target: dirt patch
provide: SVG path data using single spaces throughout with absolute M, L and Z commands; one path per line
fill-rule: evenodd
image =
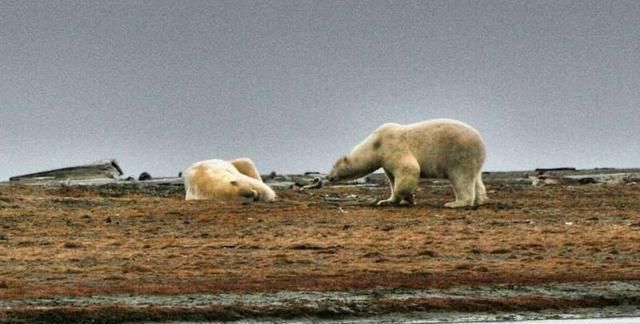
M 508 309 L 506 305 L 520 305 L 520 310 L 556 307 L 604 306 L 617 303 L 638 304 L 637 298 L 623 297 L 607 298 L 595 291 L 573 299 L 571 288 L 567 295 L 542 296 L 536 289 L 549 285 L 597 282 L 628 284 L 640 279 L 640 186 L 613 185 L 551 186 L 535 188 L 531 186 L 487 183 L 491 202 L 476 209 L 451 210 L 441 207 L 454 196 L 448 186 L 421 186 L 417 194 L 418 205 L 411 207 L 377 207 L 374 202 L 389 195 L 385 187 L 336 186 L 304 191 L 278 190 L 279 202 L 243 205 L 204 201 L 184 202 L 180 186 L 18 186 L 0 186 L 0 306 L 0 316 L 15 318 L 51 311 L 73 314 L 115 314 L 114 309 L 128 309 L 128 305 L 92 304 L 81 309 L 66 303 L 44 309 L 22 302 L 44 298 L 61 301 L 70 297 L 136 295 L 242 294 L 309 291 L 324 292 L 406 290 L 416 292 L 437 289 L 458 289 L 471 293 L 455 299 L 423 297 L 399 301 L 383 298 L 365 308 L 382 313 L 394 310 L 416 311 L 434 309 L 452 310 L 495 309 Z M 191 320 L 214 313 L 218 306 L 205 310 L 182 305 L 160 306 L 150 302 L 149 311 L 158 306 L 164 319 L 172 319 L 173 314 L 195 312 Z M 274 305 L 252 308 L 246 314 L 268 314 Z M 321 312 L 287 305 L 293 314 Z M 144 311 L 135 308 L 127 320 L 156 318 L 135 315 Z M 344 316 L 359 311 L 348 307 L 335 313 Z M 533 290 L 530 294 L 513 294 L 519 287 Z M 512 286 L 511 295 L 497 293 L 504 287 Z M 482 287 L 491 293 L 484 295 L 469 287 Z

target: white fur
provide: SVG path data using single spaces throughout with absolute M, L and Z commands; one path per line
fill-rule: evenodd
M 186 200 L 202 200 L 206 199 L 239 201 L 243 202 L 256 201 L 256 200 L 270 202 L 275 200 L 276 196 L 275 192 L 267 185 L 263 183 L 255 166 L 250 159 L 243 158 L 231 161 L 227 161 L 214 159 L 197 162 L 184 171 L 184 179 L 186 195 Z
M 459 121 L 448 119 L 435 119 L 407 125 L 388 123 L 381 126 L 353 149 L 350 153 L 337 161 L 327 177 L 331 182 L 362 177 L 382 167 L 389 180 L 391 191 L 391 198 L 378 202 L 378 204 L 414 204 L 413 193 L 417 186 L 420 178 L 447 178 L 451 181 L 455 195 L 455 201 L 447 203 L 447 207 L 457 207 L 470 206 L 486 201 L 486 191 L 481 178 L 481 170 L 485 157 L 485 146 L 479 133 L 470 126 Z

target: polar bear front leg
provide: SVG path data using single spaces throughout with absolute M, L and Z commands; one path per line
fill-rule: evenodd
M 383 169 L 388 180 L 390 188 L 391 193 L 389 198 L 385 200 L 378 201 L 377 204 L 382 206 L 384 205 L 388 205 L 395 204 L 396 202 L 396 198 L 394 193 L 394 189 L 395 179 L 392 173 L 386 169 Z
M 418 184 L 420 171 L 418 163 L 415 159 L 406 159 L 393 168 L 385 169 L 385 172 L 389 178 L 391 189 L 391 197 L 385 200 L 379 201 L 377 205 L 390 205 L 394 204 L 403 205 L 415 205 L 415 198 L 413 193 Z
M 416 205 L 414 192 L 417 187 L 419 180 L 419 170 L 416 175 L 404 175 L 399 179 L 396 180 L 396 184 L 394 190 L 394 194 L 399 205 Z
M 482 172 L 479 172 L 475 180 L 476 197 L 476 201 L 478 205 L 481 205 L 486 203 L 488 199 L 486 192 L 486 189 L 482 180 L 481 173 Z

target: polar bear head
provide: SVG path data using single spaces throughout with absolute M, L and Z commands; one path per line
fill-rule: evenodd
M 238 197 L 240 200 L 248 202 L 253 201 L 258 201 L 260 198 L 260 193 L 253 188 L 251 181 L 241 178 L 235 178 L 229 182 L 229 190 L 231 191 L 228 195 Z
M 330 172 L 326 175 L 327 180 L 331 182 L 335 182 L 351 178 L 350 176 L 353 172 L 351 162 L 346 155 L 336 161 L 333 166 Z
M 348 154 L 341 157 L 334 163 L 333 167 L 326 177 L 329 182 L 334 182 L 338 181 L 355 179 L 363 177 L 373 172 L 381 167 L 381 157 L 385 154 L 381 139 L 377 130 L 359 144 Z
M 241 175 L 229 181 L 229 191 L 228 195 L 239 198 L 243 202 L 259 201 L 268 202 L 272 202 L 276 200 L 276 193 L 267 185 L 258 180 Z

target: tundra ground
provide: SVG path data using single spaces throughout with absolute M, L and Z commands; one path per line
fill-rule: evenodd
M 640 191 L 640 185 L 590 185 L 533 187 L 526 185 L 487 183 L 490 201 L 479 208 L 449 209 L 442 207 L 454 197 L 449 186 L 420 185 L 414 207 L 377 207 L 374 201 L 388 197 L 387 187 L 332 186 L 311 190 L 278 190 L 279 201 L 272 203 L 237 204 L 206 201 L 184 201 L 182 189 L 161 190 L 128 186 L 0 186 L 0 322 L 45 321 L 49 318 L 100 323 L 151 320 L 224 320 L 250 317 L 289 318 L 299 316 L 334 317 L 435 310 L 456 311 L 537 310 L 579 307 L 640 305 Z M 260 305 L 238 301 L 230 306 L 219 303 L 180 304 L 180 296 L 248 295 L 279 292 L 366 292 L 373 295 L 364 306 L 351 302 L 314 308 L 302 303 Z M 618 284 L 633 288 L 623 294 L 599 294 L 595 291 L 572 294 L 545 295 L 535 291 L 540 287 L 586 285 L 614 287 Z M 176 303 L 131 305 L 126 302 L 81 304 L 89 296 L 175 296 Z M 498 294 L 504 288 L 531 289 L 532 293 Z M 474 292 L 496 290 L 496 294 L 449 294 L 450 290 Z M 405 299 L 382 298 L 390 291 L 409 294 Z M 440 295 L 424 294 L 428 292 L 447 292 Z M 43 308 L 37 301 L 47 301 Z

